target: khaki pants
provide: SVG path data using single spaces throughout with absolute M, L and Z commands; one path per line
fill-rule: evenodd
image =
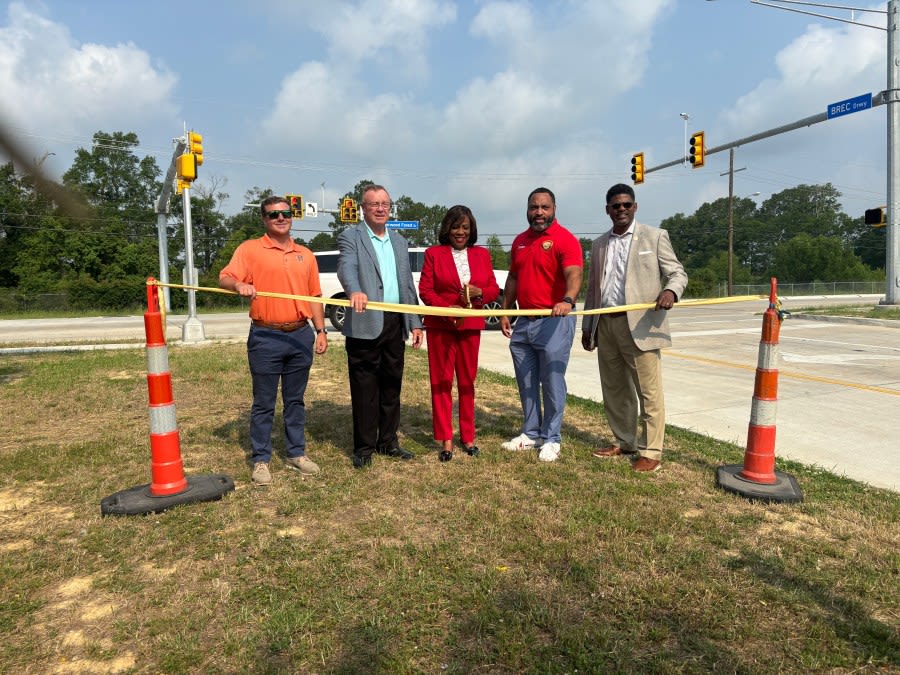
M 660 350 L 640 351 L 633 341 L 626 316 L 612 316 L 600 315 L 597 333 L 598 361 L 604 406 L 611 429 L 619 446 L 627 450 L 636 450 L 640 456 L 661 461 L 665 430 L 665 413 Z M 638 437 L 638 416 L 641 423 L 641 433 Z

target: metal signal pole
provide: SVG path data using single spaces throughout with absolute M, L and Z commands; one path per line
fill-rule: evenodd
M 900 234 L 900 204 L 897 199 L 900 194 L 900 128 L 900 67 L 898 60 L 900 56 L 900 29 L 898 11 L 898 0 L 889 0 L 888 5 L 887 28 L 888 35 L 887 66 L 887 152 L 887 212 L 886 291 L 883 305 L 897 305 L 900 301 Z

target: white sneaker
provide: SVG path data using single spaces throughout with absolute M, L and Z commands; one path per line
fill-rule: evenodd
M 523 433 L 507 442 L 503 442 L 501 447 L 505 450 L 512 451 L 519 451 L 534 448 L 536 442 Z
M 546 462 L 552 462 L 557 460 L 561 454 L 560 444 L 555 442 L 547 442 L 542 445 L 539 455 L 539 460 Z

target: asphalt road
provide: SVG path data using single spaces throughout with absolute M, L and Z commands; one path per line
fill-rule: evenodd
M 813 320 L 794 316 L 783 321 L 780 330 L 776 457 L 793 459 L 879 487 L 900 491 L 900 330 L 896 327 Z M 753 302 L 674 309 L 670 315 L 674 346 L 663 354 L 668 423 L 745 446 L 766 300 Z M 141 343 L 144 338 L 143 320 L 140 316 L 0 321 L 0 354 L 48 348 L 63 349 L 66 343 L 92 341 L 96 349 L 120 341 Z M 579 341 L 573 349 L 567 375 L 570 393 L 594 400 L 601 400 L 595 353 L 584 352 Z M 249 322 L 243 314 L 212 314 L 199 316 L 207 339 L 245 339 Z M 497 330 L 483 333 L 480 367 L 512 375 L 512 368 L 506 340 Z M 784 307 L 789 310 L 816 305 L 848 303 L 848 298 L 786 298 Z M 185 316 L 169 316 L 167 332 L 169 340 L 180 340 Z M 860 296 L 855 301 L 875 305 L 876 296 Z M 14 347 L 18 342 L 40 347 Z M 330 332 L 331 340 L 342 339 Z

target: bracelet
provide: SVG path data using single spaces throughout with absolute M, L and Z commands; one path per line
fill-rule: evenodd
M 315 329 L 316 334 L 326 334 L 327 336 L 327 330 L 324 326 L 323 328 L 319 328 Z

